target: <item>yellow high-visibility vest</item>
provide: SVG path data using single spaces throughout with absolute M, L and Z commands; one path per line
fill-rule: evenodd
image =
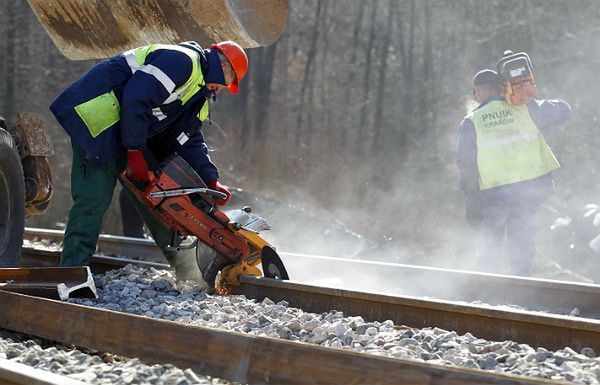
M 477 140 L 477 163 L 479 171 L 479 183 L 480 191 L 500 186 L 533 179 L 549 173 L 561 167 L 555 156 L 547 144 L 542 134 L 532 119 L 526 104 L 514 106 L 500 100 L 495 100 L 472 112 L 466 117 L 474 123 Z
M 176 50 L 189 56 L 192 62 L 192 72 L 185 84 L 173 91 L 168 101 L 180 100 L 183 106 L 206 84 L 200 66 L 199 54 L 193 50 L 185 47 L 174 45 L 152 44 L 124 52 L 123 55 L 133 73 L 139 70 L 144 70 L 146 57 L 153 51 L 160 49 Z M 120 120 L 120 104 L 113 90 L 73 107 L 87 127 L 92 137 L 95 138 Z M 152 74 L 169 90 L 169 84 L 174 85 L 171 80 L 161 71 L 154 68 L 147 71 Z M 198 114 L 198 119 L 203 122 L 209 115 L 209 102 L 205 101 Z M 159 120 L 165 117 L 158 107 L 152 111 Z
M 191 49 L 176 45 L 152 44 L 128 51 L 123 53 L 133 72 L 144 64 L 148 54 L 158 49 L 163 49 L 176 50 L 184 53 L 189 56 L 192 62 L 192 72 L 189 78 L 184 85 L 178 88 L 175 92 L 182 105 L 186 104 L 188 100 L 198 92 L 205 83 L 203 75 L 200 66 L 200 62 L 198 53 Z M 209 105 L 206 101 L 202 107 L 198 115 L 199 121 L 203 121 L 209 116 Z

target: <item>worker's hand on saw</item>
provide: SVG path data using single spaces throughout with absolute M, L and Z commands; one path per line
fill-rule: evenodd
M 149 182 L 148 171 L 148 166 L 142 151 L 138 150 L 128 150 L 127 159 L 127 176 L 131 179 L 140 182 Z
M 216 201 L 216 204 L 220 206 L 224 206 L 228 202 L 231 197 L 231 192 L 216 179 L 211 179 L 207 181 L 207 187 L 213 190 L 215 190 L 223 193 L 227 195 L 226 199 L 225 199 L 221 201 Z

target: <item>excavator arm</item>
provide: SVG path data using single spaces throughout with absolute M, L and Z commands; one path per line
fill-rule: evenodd
M 287 21 L 288 5 L 287 0 L 109 0 L 105 1 L 89 0 L 28 0 L 31 7 L 55 44 L 66 57 L 72 60 L 98 59 L 113 56 L 128 49 L 152 43 L 176 44 L 185 41 L 193 40 L 206 47 L 215 42 L 232 39 L 245 48 L 249 48 L 269 45 L 276 41 L 283 32 Z

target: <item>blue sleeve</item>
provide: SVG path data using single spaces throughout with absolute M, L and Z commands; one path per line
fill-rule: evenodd
M 198 174 L 205 182 L 211 179 L 219 179 L 219 175 L 218 170 L 211 160 L 208 154 L 208 148 L 204 141 L 204 137 L 199 129 L 189 140 L 178 148 L 177 152 Z
M 544 129 L 564 123 L 570 118 L 571 108 L 568 103 L 560 99 L 550 99 L 548 100 L 538 100 L 532 101 L 527 104 L 530 114 L 533 120 L 540 129 Z
M 457 158 L 457 164 L 461 173 L 461 178 L 459 186 L 466 196 L 468 196 L 479 190 L 479 177 L 477 165 L 477 154 L 476 133 L 475 128 L 471 120 L 465 118 L 458 127 L 458 146 L 456 160 Z
M 175 89 L 185 84 L 191 73 L 192 67 L 191 59 L 186 55 L 178 51 L 159 50 L 148 55 L 145 64 L 133 74 L 123 90 L 121 101 L 121 135 L 123 146 L 128 149 L 145 150 L 149 126 L 152 122 L 152 109 L 160 106 Z

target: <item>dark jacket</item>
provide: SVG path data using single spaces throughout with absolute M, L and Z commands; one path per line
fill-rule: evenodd
M 208 89 L 204 86 L 185 104 L 173 97 L 174 91 L 185 84 L 192 72 L 192 61 L 189 55 L 173 49 L 159 49 L 148 54 L 143 66 L 145 70 L 132 71 L 123 53 L 96 65 L 81 78 L 59 95 L 50 108 L 55 117 L 70 136 L 87 161 L 97 166 L 101 166 L 115 159 L 126 149 L 135 149 L 144 150 L 149 147 L 160 158 L 175 152 L 182 156 L 198 173 L 205 180 L 218 178 L 218 170 L 208 157 L 208 150 L 201 132 L 202 122 L 198 119 L 198 114 L 203 105 L 207 103 Z M 120 120 L 94 138 L 74 107 L 113 90 L 120 107 Z M 199 53 L 200 65 L 206 83 L 225 83 L 217 52 L 187 45 Z M 189 139 L 177 141 L 183 131 Z
M 554 184 L 551 174 L 547 174 L 535 179 L 497 187 L 483 191 L 479 190 L 479 175 L 477 165 L 476 131 L 472 121 L 465 117 L 459 126 L 459 135 L 457 155 L 457 163 L 461 173 L 460 187 L 467 199 L 480 198 L 483 204 L 497 202 L 508 202 L 523 199 L 534 199 L 538 200 L 554 192 Z M 571 107 L 564 101 L 559 99 L 530 101 L 527 106 L 532 119 L 536 125 L 542 132 L 551 127 L 565 122 L 570 117 Z M 484 100 L 477 108 L 480 108 L 492 100 L 505 100 L 501 95 Z

